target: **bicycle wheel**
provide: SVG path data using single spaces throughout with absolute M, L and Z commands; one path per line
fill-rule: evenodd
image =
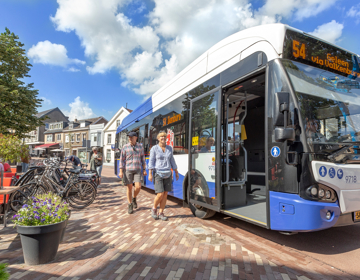
M 96 189 L 93 185 L 88 182 L 81 182 L 81 181 L 74 184 L 72 184 L 66 192 L 64 197 L 70 205 L 72 207 L 78 209 L 82 209 L 88 206 L 95 200 L 96 196 Z

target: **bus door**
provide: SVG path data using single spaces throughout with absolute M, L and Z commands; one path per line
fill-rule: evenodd
M 216 167 L 220 166 L 220 142 L 221 106 L 221 89 L 218 87 L 200 96 L 195 98 L 190 101 L 190 116 L 189 150 L 188 191 L 190 208 L 200 210 L 205 208 L 205 212 L 209 209 L 216 211 L 220 211 L 221 201 L 221 195 L 220 176 L 221 169 Z
M 267 196 L 265 158 L 265 72 L 260 72 L 246 79 L 236 82 L 222 90 L 222 107 L 221 164 L 222 208 L 222 212 L 257 224 L 263 226 L 267 226 Z

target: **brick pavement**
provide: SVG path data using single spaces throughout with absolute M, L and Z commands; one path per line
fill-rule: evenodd
M 139 208 L 131 215 L 127 214 L 126 190 L 112 174 L 113 169 L 104 167 L 103 185 L 99 190 L 98 197 L 94 204 L 81 211 L 73 211 L 63 242 L 60 246 L 56 260 L 49 264 L 37 266 L 28 266 L 24 264 L 19 236 L 13 228 L 0 229 L 0 262 L 8 262 L 11 279 L 44 279 L 48 280 L 63 279 L 81 280 L 120 279 L 264 279 L 302 279 L 359 279 L 329 266 L 292 249 L 278 244 L 233 226 L 226 218 L 219 220 L 201 220 L 193 217 L 189 209 L 181 207 L 181 202 L 171 198 L 165 211 L 170 221 L 155 221 L 149 216 L 154 195 L 152 191 L 142 190 L 138 199 Z

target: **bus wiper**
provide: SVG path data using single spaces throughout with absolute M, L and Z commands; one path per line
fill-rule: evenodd
M 327 158 L 331 161 L 335 162 L 336 161 L 336 157 L 342 154 L 348 150 L 348 149 L 353 147 L 358 144 L 356 144 L 352 143 L 352 144 L 342 148 L 327 156 Z

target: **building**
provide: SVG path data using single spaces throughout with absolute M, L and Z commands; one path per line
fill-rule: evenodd
M 116 131 L 117 127 L 121 124 L 124 118 L 132 112 L 132 110 L 122 107 L 117 111 L 117 112 L 105 126 L 103 130 L 103 135 L 104 139 L 103 144 L 103 154 L 104 158 L 103 163 L 105 165 L 114 165 L 114 161 L 115 155 L 114 151 L 112 149 L 112 144 L 114 147 L 115 143 Z
M 68 126 L 63 129 L 62 136 L 64 140 L 64 146 L 65 156 L 74 155 L 78 156 L 82 162 L 89 162 L 89 156 L 91 151 L 90 140 L 90 125 L 101 124 L 105 124 L 108 122 L 104 117 L 100 116 L 100 117 L 78 120 L 76 119 L 73 121 L 68 122 Z
M 104 123 L 100 123 L 102 124 L 94 124 L 90 125 L 90 144 L 91 148 L 94 147 L 96 147 L 100 149 L 98 150 L 102 152 L 103 148 L 103 130 L 106 124 Z
M 33 150 L 37 147 L 38 148 L 45 144 L 45 135 L 47 134 L 44 134 L 49 128 L 50 123 L 59 122 L 68 122 L 68 117 L 67 117 L 62 113 L 60 109 L 56 107 L 52 109 L 41 112 L 40 112 L 35 116 L 39 118 L 44 117 L 48 117 L 43 121 L 44 125 L 36 128 L 36 130 L 34 130 L 29 133 L 28 132 L 28 137 L 24 138 L 24 143 L 28 145 L 29 145 L 29 149 L 31 154 L 36 155 L 43 153 L 42 150 Z M 44 146 L 42 147 L 46 148 L 48 147 Z
M 64 144 L 63 129 L 67 128 L 68 124 L 68 122 L 62 121 L 58 122 L 55 122 L 49 123 L 49 129 L 47 129 L 44 133 L 44 138 L 46 147 L 48 147 L 48 153 L 52 154 L 51 153 L 51 149 L 59 149 L 63 150 L 64 146 Z

